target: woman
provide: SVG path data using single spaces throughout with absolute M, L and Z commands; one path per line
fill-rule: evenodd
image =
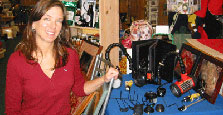
M 114 68 L 110 68 L 107 73 L 103 76 L 97 79 L 90 81 L 85 82 L 81 74 L 79 62 L 78 55 L 72 47 L 70 40 L 70 33 L 67 24 L 66 25 L 65 10 L 63 4 L 57 0 L 40 0 L 34 7 L 29 19 L 26 29 L 24 32 L 23 38 L 16 48 L 16 50 L 10 57 L 7 68 L 6 89 L 6 94 L 5 98 L 6 104 L 6 114 L 21 115 L 33 115 L 37 114 L 46 115 L 52 115 L 56 114 L 61 115 L 70 114 L 70 104 L 69 106 L 70 92 L 72 91 L 79 96 L 84 96 L 89 94 L 93 92 L 98 88 L 105 82 L 109 82 L 112 78 L 116 79 L 118 75 L 118 71 Z

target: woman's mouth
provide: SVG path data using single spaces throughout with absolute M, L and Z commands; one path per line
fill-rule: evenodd
M 56 34 L 53 32 L 47 32 L 47 34 L 52 35 Z

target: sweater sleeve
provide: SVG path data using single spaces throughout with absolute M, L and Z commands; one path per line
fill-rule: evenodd
M 72 90 L 75 94 L 75 95 L 80 96 L 86 96 L 86 95 L 84 91 L 84 85 L 85 81 L 81 72 L 79 60 L 79 58 L 77 53 L 74 49 L 74 54 L 72 51 L 73 56 L 70 57 L 74 58 L 74 84 Z
M 22 81 L 20 76 L 19 75 L 17 67 L 16 67 L 18 63 L 17 63 L 15 55 L 12 54 L 8 61 L 7 67 L 6 82 L 5 100 L 5 113 L 8 115 L 19 115 L 21 114 L 21 110 L 22 92 Z

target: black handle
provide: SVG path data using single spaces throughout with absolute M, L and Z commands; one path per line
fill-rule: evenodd
M 109 56 L 111 49 L 115 47 L 119 47 L 122 51 L 123 53 L 127 58 L 129 62 L 129 69 L 132 70 L 132 60 L 128 53 L 127 52 L 126 48 L 124 48 L 124 46 L 122 44 L 118 43 L 112 43 L 114 44 L 110 44 L 106 50 L 105 55 L 105 59 L 110 61 L 110 57 Z

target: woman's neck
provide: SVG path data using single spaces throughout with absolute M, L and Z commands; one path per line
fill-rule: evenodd
M 54 44 L 40 44 L 42 45 L 37 45 L 37 50 L 36 54 L 33 55 L 39 60 L 41 60 L 45 58 L 54 57 Z
M 39 65 L 40 63 L 41 68 L 48 77 L 51 77 L 52 76 L 55 65 L 55 48 L 54 50 L 53 45 L 47 46 L 41 45 L 41 46 L 37 48 L 36 58 L 37 58 Z

